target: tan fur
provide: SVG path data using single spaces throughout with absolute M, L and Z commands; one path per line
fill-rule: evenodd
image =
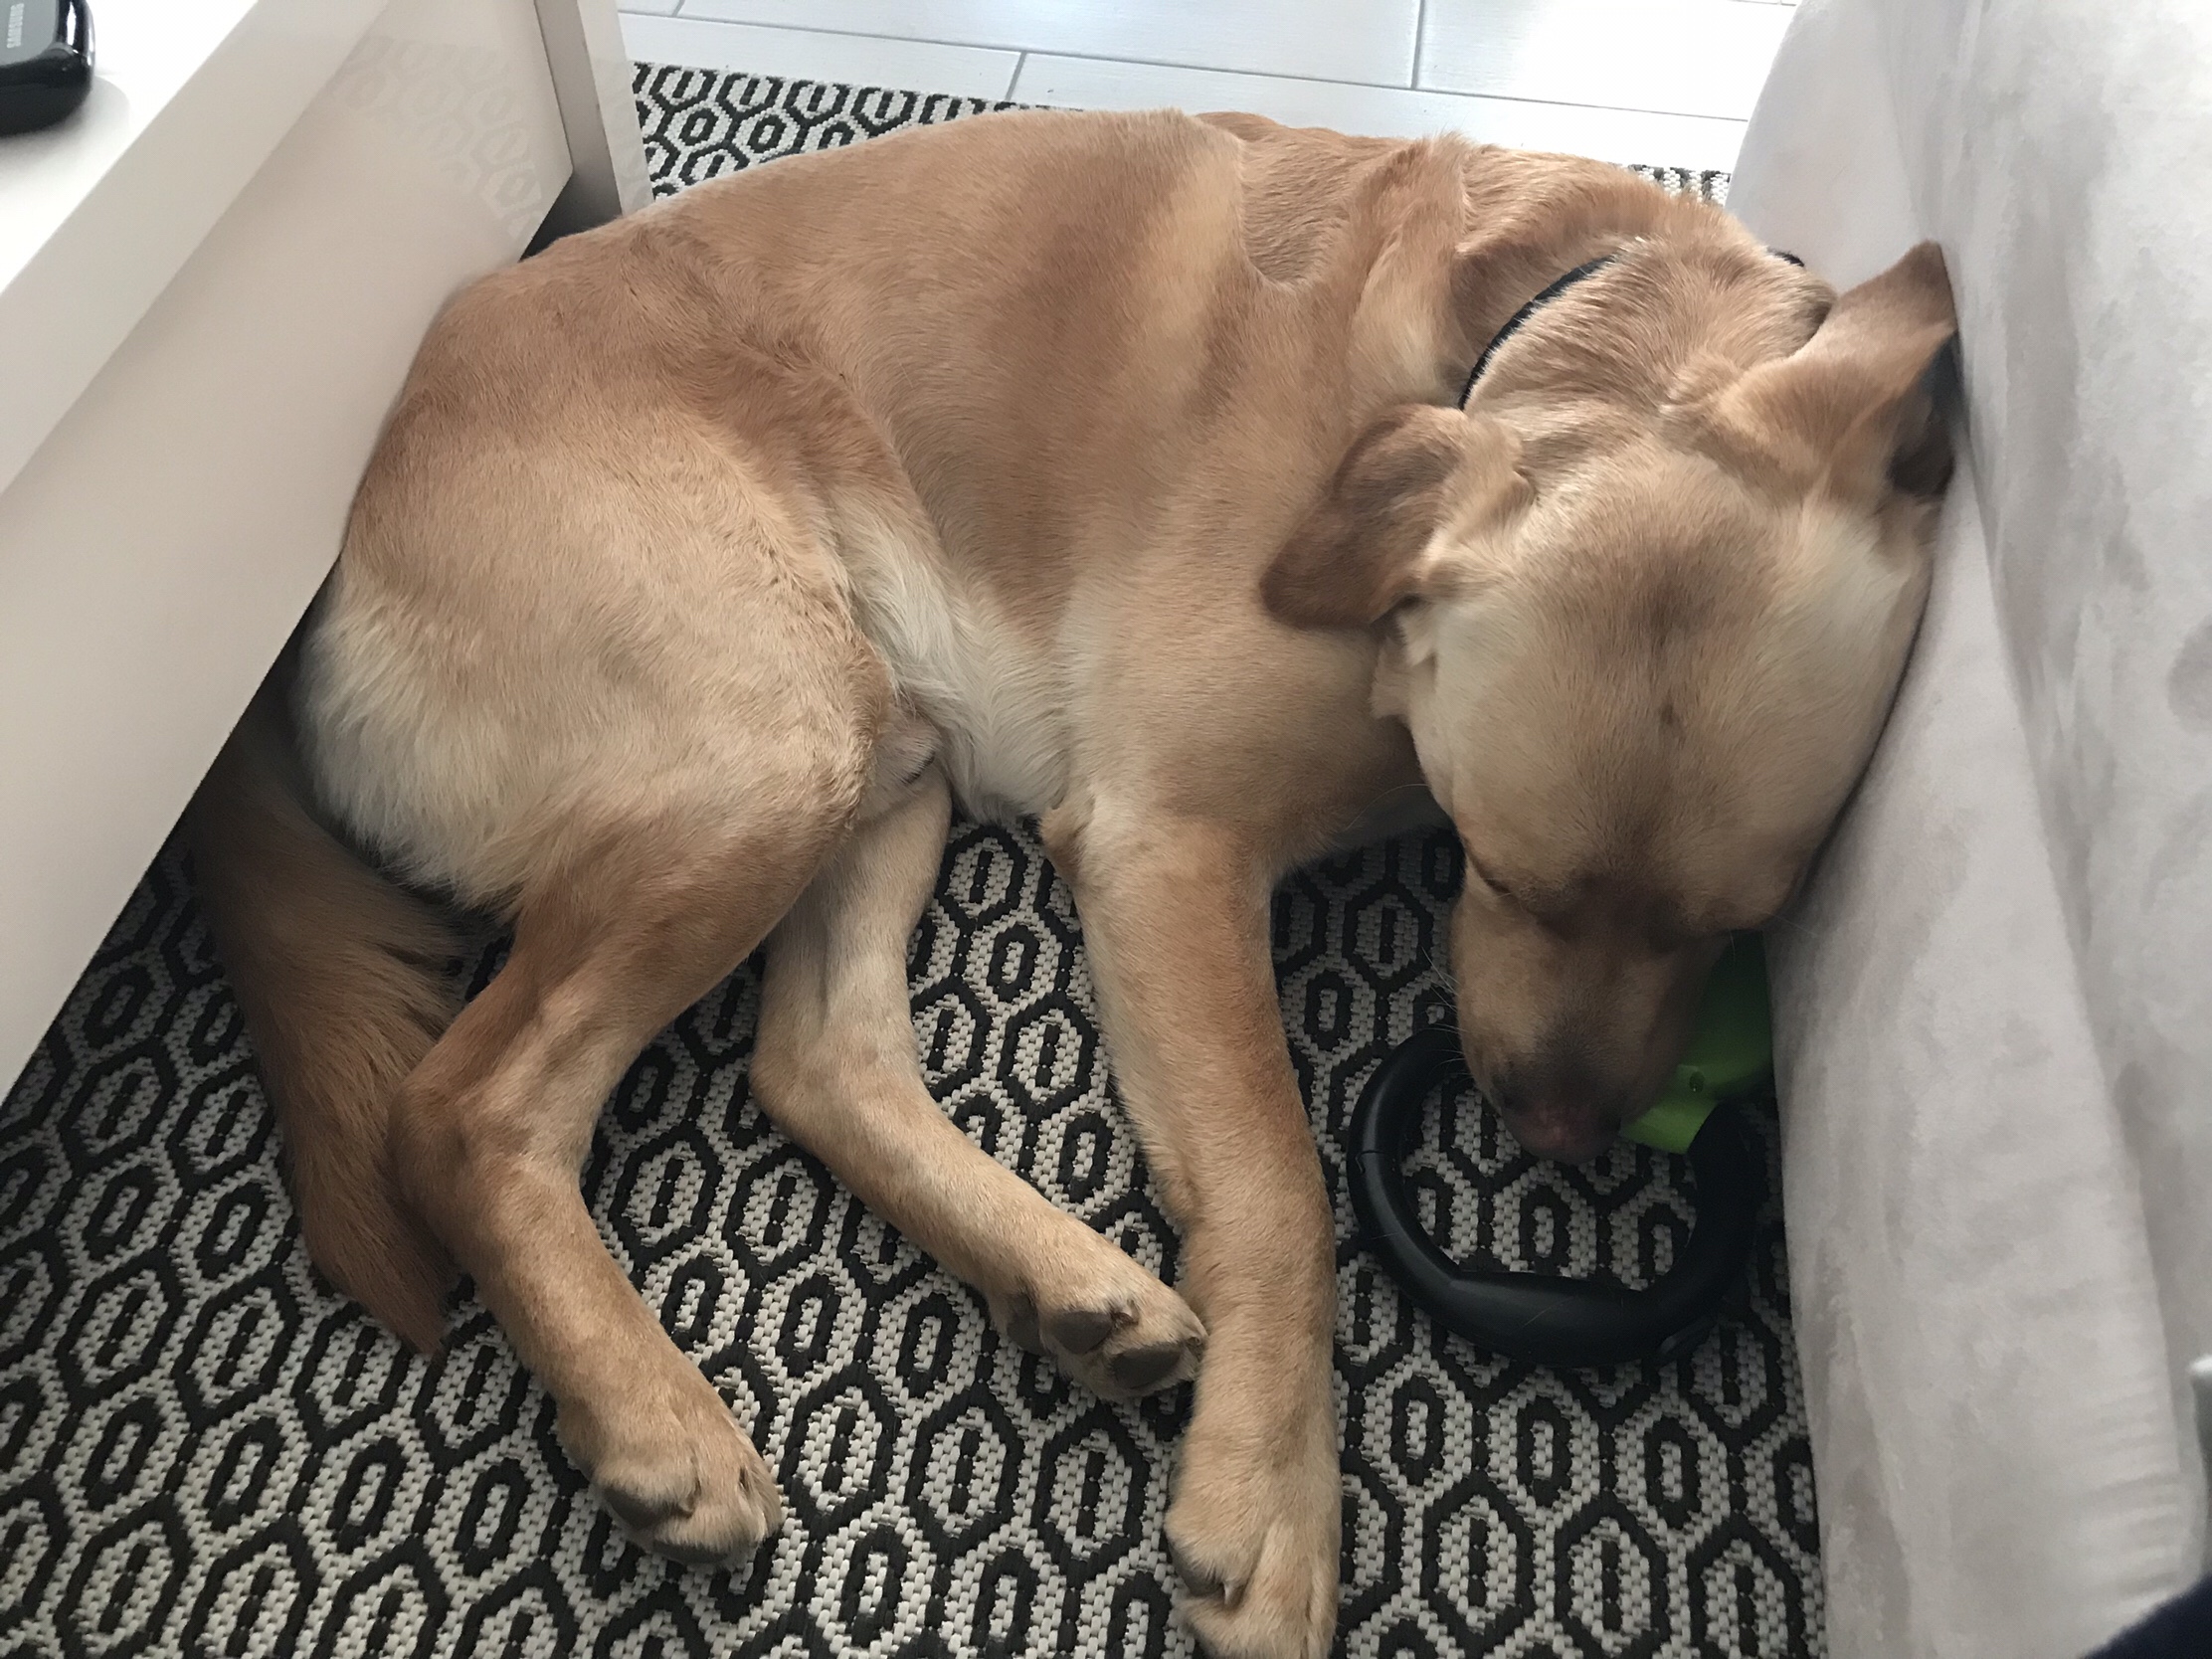
M 303 1180 L 310 1248 L 350 1286 L 421 1330 L 411 1213 L 454 1254 L 557 1401 L 564 1443 L 641 1536 L 686 1557 L 750 1549 L 779 1513 L 761 1460 L 603 1250 L 574 1181 L 599 1103 L 655 1028 L 768 939 L 755 1085 L 769 1111 L 882 1214 L 983 1290 L 1006 1331 L 1115 1396 L 1198 1378 L 1168 1531 L 1197 1632 L 1215 1654 L 1319 1655 L 1334 1625 L 1338 1523 L 1330 1208 L 1276 1013 L 1266 915 L 1274 880 L 1425 784 L 1469 849 L 1452 939 L 1469 1056 L 1525 1141 L 1564 1156 L 1591 1151 L 1657 1086 L 1724 931 L 1762 924 L 1788 895 L 1871 746 L 1925 592 L 1924 504 L 1945 461 L 1917 384 L 1949 327 L 1949 294 L 1932 250 L 1845 297 L 1765 253 L 1724 216 L 1593 162 L 1284 129 L 1250 116 L 1027 114 L 974 119 L 709 184 L 477 284 L 433 329 L 362 487 L 340 565 L 304 637 L 294 700 L 316 799 L 386 859 L 515 923 L 510 963 L 436 1044 L 435 977 L 393 970 L 405 913 L 270 788 L 243 735 L 200 809 L 211 900 L 301 1168 L 347 1167 L 373 1196 L 356 1207 Z M 904 943 L 927 892 L 954 793 L 981 810 L 1033 813 L 1076 895 L 1118 1082 L 1185 1242 L 1180 1296 L 989 1160 L 927 1098 L 905 1004 Z M 1546 281 L 1601 252 L 1616 260 L 1549 305 L 1497 353 L 1466 416 L 1446 406 L 1481 344 Z
M 400 1195 L 387 1153 L 390 1112 L 403 1082 L 449 1026 L 461 1004 L 451 965 L 461 942 L 441 914 L 377 877 L 306 814 L 285 777 L 288 747 L 282 716 L 263 694 L 226 747 L 187 817 L 197 887 L 276 1108 L 309 1255 L 339 1289 L 360 1301 L 402 1338 L 425 1353 L 439 1345 L 452 1263 Z

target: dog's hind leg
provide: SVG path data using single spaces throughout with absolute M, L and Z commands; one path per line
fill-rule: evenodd
M 722 1559 L 749 1550 L 780 1522 L 780 1502 L 771 1474 L 714 1389 L 667 1336 L 605 1247 L 579 1193 L 578 1175 L 601 1104 L 647 1039 L 752 952 L 805 887 L 846 827 L 859 790 L 851 778 L 763 779 L 758 808 L 731 824 L 725 796 L 704 812 L 665 811 L 589 838 L 522 896 L 510 959 L 405 1083 L 394 1124 L 395 1162 L 411 1198 L 557 1403 L 560 1440 L 610 1504 L 647 1543 L 686 1560 Z
M 773 1120 L 823 1161 L 872 1210 L 985 1294 L 1003 1331 L 1108 1397 L 1130 1398 L 1195 1375 L 1203 1340 L 1202 1327 L 1178 1294 L 1080 1219 L 1054 1207 L 1035 1189 L 975 1146 L 931 1099 L 922 1075 L 908 992 L 906 947 L 941 863 L 949 815 L 947 785 L 933 768 L 906 799 L 855 830 L 772 938 L 752 1082 Z

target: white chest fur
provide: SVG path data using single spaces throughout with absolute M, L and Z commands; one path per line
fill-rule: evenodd
M 853 585 L 853 600 L 862 628 L 884 656 L 900 698 L 937 731 L 939 757 L 957 795 L 970 810 L 989 816 L 1041 814 L 1064 794 L 1069 736 L 1066 677 L 1050 650 L 1022 635 L 991 598 L 959 580 L 934 547 L 875 514 L 845 515 L 839 538 Z

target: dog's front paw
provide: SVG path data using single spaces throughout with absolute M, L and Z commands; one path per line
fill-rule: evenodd
M 1088 1240 L 1070 1253 L 1077 1259 L 1038 1263 L 1032 1284 L 990 1300 L 998 1327 L 1021 1348 L 1053 1359 L 1068 1376 L 1109 1399 L 1130 1400 L 1195 1377 L 1204 1350 L 1205 1329 L 1180 1295 L 1106 1239 L 1071 1221 Z
M 1207 1653 L 1217 1659 L 1321 1659 L 1330 1649 L 1337 1614 L 1342 1503 L 1337 1424 L 1325 1389 L 1317 1402 L 1276 1424 L 1261 1385 L 1243 1400 L 1203 1399 L 1187 1436 L 1175 1497 L 1166 1520 L 1168 1546 L 1183 1586 L 1180 1607 Z
M 607 1505 L 645 1546 L 688 1563 L 722 1562 L 744 1557 L 782 1524 L 782 1500 L 768 1466 L 712 1386 L 694 1371 L 691 1383 L 643 1397 L 615 1413 L 563 1405 L 557 1430 L 565 1448 L 592 1481 Z

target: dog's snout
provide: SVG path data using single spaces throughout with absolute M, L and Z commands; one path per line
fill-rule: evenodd
M 1625 1097 L 1579 1066 L 1500 1067 L 1487 1079 L 1487 1093 L 1500 1109 L 1510 1132 L 1525 1150 L 1537 1156 L 1566 1163 L 1586 1163 L 1610 1147 L 1627 1115 Z
M 1618 1118 L 1598 1102 L 1567 1095 L 1543 1094 L 1534 1097 L 1508 1098 L 1501 1103 L 1509 1131 L 1524 1149 L 1539 1157 L 1568 1163 L 1584 1163 L 1600 1155 L 1616 1139 Z

